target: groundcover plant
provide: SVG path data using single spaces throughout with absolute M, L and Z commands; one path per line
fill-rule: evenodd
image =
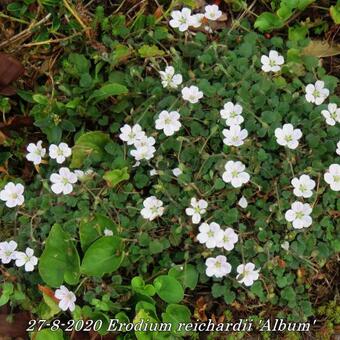
M 252 320 L 251 328 L 231 329 L 219 328 L 209 336 L 239 338 L 248 333 L 257 332 L 267 319 L 306 323 L 325 319 L 330 334 L 339 317 L 328 273 L 337 271 L 331 259 L 339 253 L 340 165 L 339 161 L 340 117 L 340 100 L 335 94 L 338 78 L 327 74 L 319 59 L 312 56 L 301 56 L 298 63 L 289 59 L 286 42 L 280 37 L 267 38 L 252 31 L 249 23 L 244 21 L 242 30 L 226 28 L 216 29 L 213 23 L 223 15 L 217 5 L 207 5 L 201 12 L 182 7 L 169 13 L 168 27 L 159 23 L 154 16 L 144 16 L 137 31 L 126 25 L 124 15 L 115 15 L 105 18 L 98 8 L 96 15 L 106 53 L 89 47 L 79 50 L 76 43 L 69 45 L 49 86 L 39 86 L 33 91 L 18 90 L 17 102 L 29 112 L 39 132 L 18 141 L 23 152 L 0 152 L 7 166 L 1 168 L 0 214 L 3 228 L 0 249 L 2 288 L 1 305 L 9 304 L 12 310 L 29 310 L 32 320 L 28 326 L 33 339 L 65 339 L 72 336 L 72 330 L 114 335 L 120 339 L 162 339 L 199 338 L 199 330 L 181 324 L 213 322 L 215 326 L 245 319 Z M 330 288 L 326 305 L 318 304 L 318 280 Z M 134 325 L 170 323 L 170 328 L 152 330 Z M 20 178 L 17 169 L 25 163 L 31 175 L 27 181 Z M 269 327 L 262 329 L 263 338 L 272 338 Z

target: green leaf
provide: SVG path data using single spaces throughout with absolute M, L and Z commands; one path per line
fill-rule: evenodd
M 76 141 L 72 149 L 72 158 L 70 166 L 72 168 L 81 168 L 84 162 L 84 160 L 90 156 L 92 157 L 94 161 L 99 162 L 102 158 L 105 152 L 105 145 L 110 142 L 110 137 L 106 134 L 100 131 L 93 131 L 82 134 Z
M 110 64 L 113 66 L 115 66 L 119 64 L 123 61 L 127 59 L 132 53 L 129 47 L 126 46 L 121 44 L 117 44 L 119 45 L 116 45 L 112 54 L 111 53 Z
M 330 15 L 332 18 L 335 24 L 340 24 L 340 3 L 338 0 L 338 2 L 335 6 L 331 6 L 330 9 Z
M 162 313 L 162 316 L 163 322 L 170 323 L 173 331 L 177 330 L 180 323 L 184 323 L 186 324 L 191 322 L 191 313 L 188 307 L 187 307 L 183 305 L 175 304 L 171 304 L 167 306 L 165 313 Z M 180 332 L 175 332 L 180 334 L 183 335 L 186 333 L 185 330 Z
M 34 101 L 35 102 L 42 105 L 47 105 L 48 103 L 48 98 L 45 96 L 41 94 L 34 94 L 32 97 Z
M 138 293 L 149 296 L 153 296 L 155 293 L 155 288 L 150 284 L 145 284 L 145 283 L 142 277 L 136 276 L 138 277 L 134 277 L 131 281 L 131 284 L 132 290 Z
M 57 303 L 49 296 L 43 293 L 43 300 L 40 304 L 38 308 L 39 313 L 39 317 L 42 319 L 46 319 L 47 320 L 51 318 L 60 312 L 60 309 Z
M 182 286 L 174 277 L 167 275 L 161 275 L 155 279 L 153 283 L 156 290 L 157 295 L 163 300 L 168 303 L 176 303 L 181 302 L 184 296 L 184 291 Z
M 179 281 L 182 285 L 184 289 L 186 288 L 195 289 L 198 281 L 198 273 L 194 265 L 188 264 L 184 264 L 183 266 L 179 265 L 172 267 L 169 271 L 168 275 L 173 277 Z
M 52 330 L 47 328 L 45 328 L 33 334 L 33 335 L 32 339 L 37 340 L 64 340 L 63 331 L 60 329 L 56 330 Z
M 152 317 L 151 312 L 143 309 L 140 309 L 135 316 L 133 320 L 134 325 L 135 324 L 139 323 L 142 321 L 148 320 L 149 323 L 157 323 L 156 319 Z M 155 331 L 154 332 L 148 331 L 137 331 L 136 329 L 135 334 L 137 340 L 146 340 L 159 339 L 158 334 L 159 336 L 159 332 Z
M 164 250 L 162 242 L 161 242 L 158 240 L 152 240 L 149 244 L 149 250 L 150 254 L 155 254 L 160 253 Z
M 297 2 L 297 6 L 296 6 L 298 10 L 302 11 L 303 10 L 311 4 L 315 2 L 317 0 L 298 0 Z
M 93 99 L 95 103 L 102 101 L 106 99 L 111 96 L 116 96 L 126 94 L 128 93 L 128 89 L 123 85 L 116 83 L 110 83 L 112 84 L 107 84 L 102 86 L 100 89 L 93 91 L 93 93 L 89 96 L 88 101 L 90 101 Z
M 6 304 L 9 300 L 11 295 L 12 295 L 14 288 L 13 284 L 9 282 L 5 282 L 4 284 L 3 282 L 1 289 L 2 287 L 2 292 L 0 298 L 0 306 L 2 306 Z
M 159 49 L 156 45 L 143 45 L 142 47 L 138 49 L 138 52 L 141 57 L 146 58 L 151 57 L 162 56 L 166 53 L 164 51 Z
M 63 230 L 60 225 L 56 224 L 52 227 L 46 242 L 45 247 L 39 261 L 39 272 L 41 277 L 45 283 L 52 287 L 59 287 L 64 281 L 69 284 L 72 285 L 78 284 L 80 272 L 79 273 L 80 262 L 78 253 L 69 235 L 65 232 Z
M 228 289 L 224 295 L 224 301 L 228 304 L 232 304 L 234 301 L 236 297 L 236 295 L 233 291 L 229 290 Z
M 305 26 L 298 26 L 294 27 L 290 27 L 288 31 L 288 34 L 289 40 L 294 41 L 298 41 L 303 40 L 306 36 L 308 32 L 308 28 Z
M 92 243 L 98 238 L 102 236 L 105 229 L 111 230 L 115 235 L 117 232 L 117 227 L 115 223 L 109 218 L 101 214 L 97 214 L 92 218 L 85 217 L 80 223 L 79 230 L 81 247 L 84 252 L 90 245 Z
M 277 16 L 269 12 L 264 12 L 258 16 L 254 24 L 254 27 L 257 28 L 262 32 L 269 31 L 280 28 L 284 25 L 284 21 L 282 20 Z
M 116 169 L 109 171 L 105 172 L 103 178 L 106 182 L 108 186 L 113 187 L 114 187 L 119 183 L 130 178 L 127 167 L 125 167 L 121 169 Z
M 105 274 L 113 272 L 118 269 L 122 261 L 124 256 L 123 249 L 123 244 L 120 238 L 115 236 L 104 236 L 93 243 L 87 250 L 84 256 L 81 267 L 81 273 L 92 276 L 101 277 Z
M 214 283 L 211 288 L 212 295 L 215 299 L 216 298 L 223 296 L 228 292 L 228 288 L 224 285 L 218 284 L 219 283 Z
M 74 68 L 72 71 L 74 74 L 79 76 L 85 73 L 89 73 L 90 65 L 90 61 L 82 54 L 75 53 L 71 53 L 68 59 Z
M 281 292 L 281 296 L 285 299 L 289 301 L 292 301 L 296 299 L 296 294 L 293 288 L 291 287 L 288 287 L 284 288 Z

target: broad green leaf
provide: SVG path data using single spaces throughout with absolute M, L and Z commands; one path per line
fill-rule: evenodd
M 100 162 L 105 152 L 104 148 L 106 144 L 110 142 L 110 137 L 106 134 L 100 131 L 93 131 L 82 134 L 76 141 L 72 149 L 72 158 L 70 166 L 72 168 L 81 168 L 85 159 L 90 156 L 91 156 L 94 161 Z
M 84 256 L 81 267 L 81 273 L 92 276 L 101 277 L 105 274 L 112 273 L 119 268 L 124 256 L 123 249 L 123 244 L 120 238 L 113 236 L 104 236 L 93 243 L 87 250 Z
M 143 320 L 145 323 L 145 320 L 150 320 L 147 322 L 152 323 L 157 323 L 157 320 L 152 317 L 150 312 L 143 309 L 140 309 L 135 316 L 133 320 L 134 325 L 135 324 L 140 322 Z M 137 339 L 138 340 L 149 340 L 158 339 L 159 332 L 155 331 L 156 332 L 146 331 L 147 332 L 139 331 L 135 331 L 135 335 Z
M 6 304 L 9 300 L 11 295 L 12 295 L 14 288 L 13 284 L 9 282 L 6 282 L 2 284 L 1 288 L 2 290 L 0 298 L 0 306 L 2 306 Z
M 116 96 L 126 94 L 128 93 L 128 89 L 123 85 L 116 83 L 110 83 L 112 84 L 107 84 L 102 86 L 100 89 L 93 91 L 93 92 L 88 99 L 88 101 L 92 100 L 96 103 L 104 100 L 111 96 Z
M 138 52 L 141 57 L 146 58 L 151 57 L 162 56 L 166 53 L 164 51 L 159 49 L 156 45 L 143 45 L 142 47 L 138 49 Z
M 74 69 L 71 70 L 71 73 L 80 76 L 85 73 L 89 73 L 90 65 L 90 63 L 88 59 L 82 54 L 75 53 L 71 53 L 68 58 L 70 63 L 73 64 Z
M 34 333 L 33 334 L 32 339 L 37 340 L 64 340 L 63 331 L 60 329 L 51 331 L 53 330 L 46 328 Z
M 103 215 L 97 214 L 92 218 L 86 217 L 81 220 L 79 230 L 81 247 L 84 252 L 88 247 L 92 243 L 98 238 L 102 236 L 105 229 L 111 230 L 115 235 L 117 232 L 117 228 L 115 223 L 109 218 Z
M 105 172 L 103 178 L 110 187 L 114 187 L 121 182 L 125 180 L 128 180 L 130 176 L 129 177 L 128 169 L 129 168 L 125 167 L 121 169 L 116 169 Z
M 153 284 L 156 290 L 156 292 L 161 299 L 168 303 L 178 303 L 183 300 L 184 295 L 184 291 L 182 285 L 174 277 L 167 275 L 162 275 L 154 279 Z
M 80 262 L 78 253 L 69 235 L 65 232 L 63 230 L 60 225 L 56 224 L 52 227 L 46 242 L 45 247 L 39 261 L 39 272 L 44 282 L 52 287 L 59 287 L 64 281 L 69 284 L 73 285 L 78 284 L 80 272 L 79 273 L 80 266 Z
M 169 271 L 168 275 L 173 277 L 177 279 L 182 285 L 184 289 L 186 288 L 195 289 L 196 286 L 198 281 L 198 273 L 194 265 L 189 264 L 185 264 L 183 265 L 179 265 L 172 267 Z
M 288 34 L 289 40 L 294 41 L 299 41 L 305 38 L 308 32 L 308 28 L 305 26 L 297 26 L 295 27 L 290 27 L 288 31 Z
M 277 16 L 269 12 L 264 12 L 258 16 L 254 24 L 254 27 L 258 29 L 262 32 L 269 31 L 280 28 L 284 25 L 284 21 L 282 20 Z
M 162 316 L 163 322 L 170 323 L 172 327 L 172 331 L 178 329 L 179 324 L 182 323 L 186 323 L 186 324 L 191 322 L 191 313 L 188 307 L 187 307 L 183 305 L 175 304 L 171 304 L 167 306 L 165 313 L 162 313 Z M 187 332 L 181 330 L 180 334 L 183 335 Z

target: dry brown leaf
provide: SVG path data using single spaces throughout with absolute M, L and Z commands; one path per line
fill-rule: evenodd
M 196 300 L 196 304 L 195 309 L 194 316 L 201 321 L 207 321 L 208 319 L 205 313 L 205 312 L 207 305 L 203 296 L 200 297 L 200 298 Z
M 1 130 L 0 132 L 0 145 L 4 144 L 4 143 L 8 138 Z
M 307 47 L 305 47 L 302 51 L 303 54 L 318 57 L 327 57 L 334 56 L 340 54 L 340 44 L 330 44 L 326 41 L 316 40 L 312 40 Z

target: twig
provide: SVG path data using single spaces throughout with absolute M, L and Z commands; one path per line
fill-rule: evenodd
M 23 47 L 29 47 L 43 45 L 47 44 L 60 43 L 58 42 L 69 40 L 75 37 L 76 36 L 80 35 L 85 31 L 83 30 L 81 31 L 76 33 L 68 37 L 61 38 L 57 39 L 51 39 L 43 41 L 36 42 L 25 44 L 24 43 Z
M 25 36 L 26 36 L 25 39 L 29 37 L 32 33 L 33 28 L 37 28 L 36 27 L 41 25 L 47 21 L 48 21 L 51 15 L 51 13 L 49 13 L 42 19 L 38 22 L 37 23 L 33 23 L 26 29 L 16 35 L 5 41 L 1 43 L 0 44 L 0 48 L 1 48 L 8 45 L 13 42 Z
M 67 0 L 63 0 L 63 2 L 65 6 L 78 22 L 82 27 L 84 30 L 88 30 L 89 28 L 83 22 L 75 10 Z

